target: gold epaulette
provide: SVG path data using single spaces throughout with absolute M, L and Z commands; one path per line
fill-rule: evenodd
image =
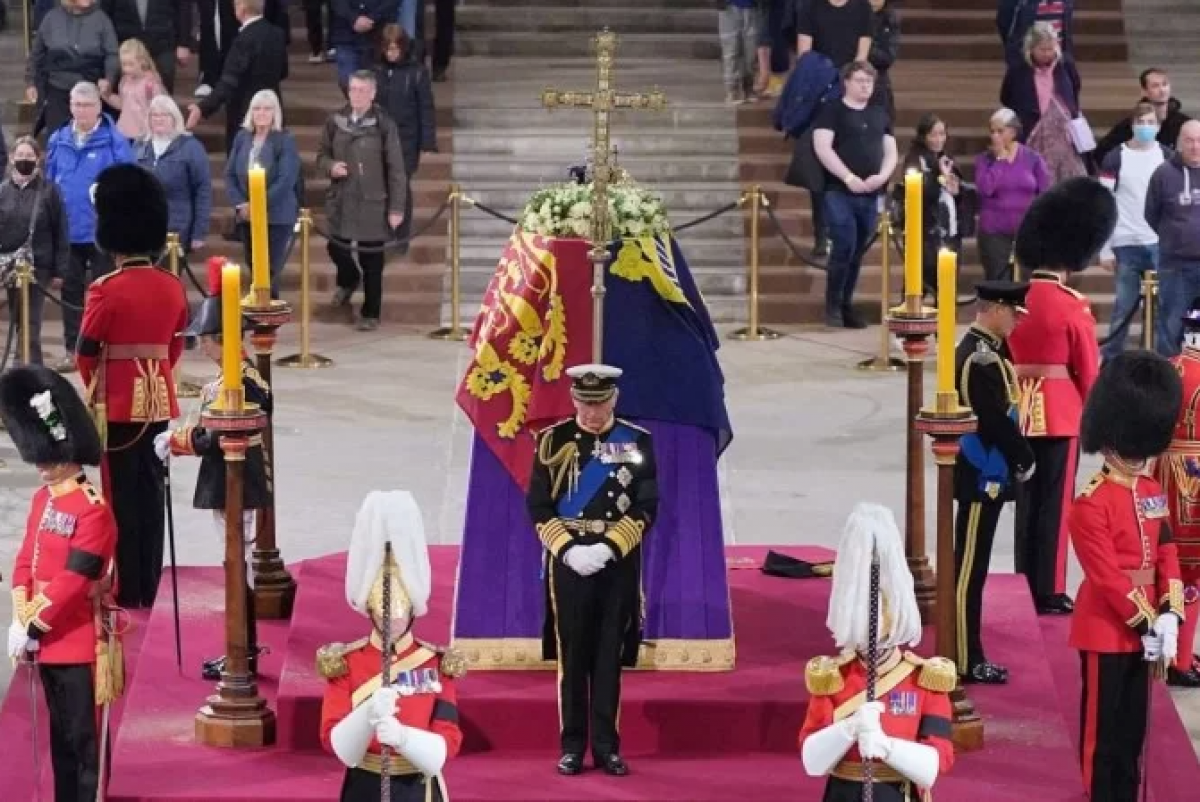
M 808 692 L 813 696 L 829 696 L 840 692 L 844 686 L 844 679 L 841 668 L 855 657 L 851 652 L 838 657 L 820 656 L 810 659 L 806 665 L 805 674 L 805 681 Z
M 906 652 L 903 657 L 907 662 L 921 668 L 917 680 L 918 686 L 926 690 L 939 693 L 950 693 L 957 686 L 957 671 L 954 661 L 943 657 L 923 658 L 911 652 Z
M 417 644 L 437 654 L 439 658 L 439 668 L 442 675 L 452 679 L 457 679 L 467 674 L 467 663 L 464 653 L 452 646 L 442 646 L 417 639 Z
M 327 680 L 337 679 L 346 675 L 349 669 L 345 658 L 347 654 L 363 647 L 369 642 L 369 638 L 363 638 L 350 644 L 334 643 L 324 645 L 317 650 L 316 657 L 316 662 L 318 673 Z
M 647 434 L 651 433 L 645 428 L 633 423 L 626 419 L 622 418 L 616 418 L 617 422 L 635 430 Z
M 1104 482 L 1106 477 L 1104 471 L 1098 471 L 1080 493 L 1080 497 L 1090 497 Z

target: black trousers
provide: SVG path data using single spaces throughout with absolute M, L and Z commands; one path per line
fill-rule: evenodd
M 327 51 L 324 10 L 330 6 L 329 0 L 304 0 L 305 20 L 310 51 L 311 55 L 322 55 Z
M 99 736 L 97 724 L 97 710 L 94 700 L 93 672 L 91 664 L 73 665 L 49 665 L 39 664 L 39 671 L 49 715 L 51 758 L 54 777 L 54 802 L 96 802 L 99 782 Z
M 336 267 L 336 283 L 339 288 L 352 291 L 358 288 L 361 279 L 364 295 L 361 311 L 361 317 L 379 319 L 381 312 L 382 278 L 385 256 L 382 251 L 354 251 L 350 248 L 331 240 L 327 246 L 327 251 Z M 359 242 L 358 245 L 367 248 L 380 248 L 383 242 Z
M 116 554 L 117 582 L 117 603 L 124 608 L 153 607 L 163 567 L 164 545 L 164 489 L 162 464 L 154 452 L 153 442 L 156 435 L 166 430 L 168 421 L 148 423 L 108 423 L 107 479 L 118 530 Z
M 225 61 L 239 26 L 233 17 L 232 3 L 226 5 L 226 0 L 196 0 L 199 19 L 199 83 L 215 86 L 221 75 Z M 217 26 L 214 19 L 217 4 L 225 6 L 222 11 L 223 16 L 220 24 L 219 41 Z
M 407 240 L 411 235 L 413 227 L 413 208 L 414 202 L 412 190 L 412 182 L 419 168 L 420 158 L 420 151 L 414 154 L 405 153 L 406 186 L 405 193 L 404 219 L 396 233 L 396 237 L 404 243 L 398 249 L 401 254 L 406 254 L 411 244 Z
M 863 782 L 842 779 L 830 776 L 821 802 L 862 802 L 863 796 Z M 878 802 L 909 802 L 916 799 L 915 793 L 906 784 L 894 783 L 877 783 L 873 783 L 873 801 Z
M 559 699 L 562 752 L 583 754 L 588 748 L 590 722 L 591 750 L 597 760 L 619 752 L 620 740 L 618 729 L 623 646 L 630 620 L 638 614 L 639 585 L 638 564 L 632 559 L 611 561 L 598 573 L 585 578 L 560 562 L 551 559 L 548 565 L 559 665 Z
M 966 673 L 973 666 L 985 661 L 981 632 L 982 596 L 989 568 L 997 524 L 1004 501 L 987 499 L 958 503 L 955 526 L 956 615 L 957 623 L 956 662 L 960 673 Z
M 67 354 L 74 354 L 77 344 L 82 320 L 86 289 L 92 281 L 110 272 L 114 268 L 111 259 L 92 244 L 71 243 L 66 274 L 63 277 L 61 298 L 64 303 L 63 316 L 64 347 Z
M 1015 571 L 1026 576 L 1035 601 L 1066 592 L 1067 548 L 1069 539 L 1066 529 L 1066 518 L 1074 493 L 1078 453 L 1078 440 L 1074 438 L 1028 438 L 1036 461 L 1036 469 L 1032 479 L 1018 486 L 1014 538 Z
M 440 781 L 434 778 L 427 778 L 420 774 L 390 777 L 391 802 L 426 802 L 427 783 L 433 783 L 430 799 L 434 802 L 443 802 Z M 340 802 L 378 802 L 381 795 L 381 779 L 379 774 L 355 768 L 346 771 L 341 791 Z
M 1014 237 L 1002 234 L 995 234 L 979 233 L 976 239 L 979 257 L 987 280 L 1009 280 L 1013 279 L 1012 256 Z
M 1143 660 L 1140 652 L 1106 654 L 1081 651 L 1082 678 L 1081 729 L 1080 748 L 1085 787 L 1092 802 L 1138 802 L 1141 773 L 1141 761 L 1148 720 L 1150 684 L 1149 664 Z
M 450 64 L 454 49 L 455 19 L 455 12 L 456 0 L 434 0 L 435 14 L 435 37 L 432 51 L 431 66 L 434 73 L 447 69 Z M 417 9 L 419 16 L 423 13 L 421 9 Z
M 43 105 L 40 114 L 40 127 L 34 134 L 42 137 L 43 144 L 48 139 L 49 135 L 71 119 L 69 100 L 69 89 L 62 89 L 48 85 L 45 89 L 45 95 L 41 100 Z
M 174 93 L 177 65 L 176 52 L 174 46 L 159 52 L 151 54 L 168 95 Z

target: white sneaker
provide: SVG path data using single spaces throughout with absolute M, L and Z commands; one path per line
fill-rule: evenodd
M 331 62 L 336 61 L 337 49 L 335 48 L 330 48 L 325 52 L 325 57 L 326 61 Z
M 309 56 L 307 60 L 309 64 L 321 64 L 325 63 L 326 59 L 325 54 L 314 54 Z
M 212 94 L 212 87 L 207 84 L 200 84 L 194 92 L 194 97 L 199 98 L 205 98 Z

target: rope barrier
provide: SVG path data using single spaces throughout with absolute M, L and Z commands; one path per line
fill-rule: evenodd
M 448 197 L 442 203 L 430 219 L 421 224 L 405 238 L 394 238 L 378 246 L 365 246 L 360 243 L 338 237 L 318 225 L 314 220 L 311 224 L 315 233 L 330 242 L 344 249 L 357 253 L 378 254 L 385 253 L 393 249 L 407 246 L 415 239 L 427 233 L 449 208 L 450 201 Z
M 17 324 L 17 319 L 15 315 L 10 318 L 3 354 L 0 358 L 0 372 L 2 372 L 7 368 L 9 359 L 12 354 L 12 350 Z
M 1109 332 L 1105 337 L 1098 339 L 1098 344 L 1103 347 L 1113 342 L 1119 332 L 1122 338 L 1126 337 L 1128 333 L 1128 328 L 1134 318 L 1142 308 L 1145 300 L 1144 296 L 1139 295 L 1134 305 L 1124 317 L 1116 324 L 1110 327 Z

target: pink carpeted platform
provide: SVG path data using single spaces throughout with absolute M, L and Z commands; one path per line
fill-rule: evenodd
M 464 679 L 459 692 L 466 739 L 465 754 L 450 764 L 446 775 L 454 802 L 562 800 L 650 800 L 702 802 L 738 798 L 769 800 L 819 799 L 821 782 L 805 777 L 795 754 L 795 735 L 806 702 L 801 668 L 807 657 L 830 648 L 824 622 L 828 582 L 774 579 L 753 570 L 733 570 L 730 581 L 738 645 L 738 670 L 723 674 L 667 674 L 631 672 L 626 679 L 621 731 L 635 774 L 621 781 L 591 772 L 580 779 L 555 775 L 557 714 L 552 672 L 475 672 Z M 131 638 L 134 673 L 114 747 L 114 774 L 108 802 L 316 802 L 336 799 L 342 772 L 335 759 L 317 750 L 316 727 L 322 685 L 313 665 L 314 650 L 323 643 L 360 637 L 365 622 L 347 609 L 343 599 L 343 555 L 303 563 L 294 622 L 264 622 L 260 640 L 274 649 L 263 662 L 262 689 L 278 711 L 280 739 L 275 748 L 240 752 L 199 747 L 192 740 L 192 720 L 211 685 L 195 678 L 199 658 L 220 651 L 221 574 L 214 568 L 181 572 L 187 675 L 175 672 L 169 593 L 163 593 L 140 646 Z M 1077 658 L 1066 646 L 1062 621 L 1038 621 L 1021 578 L 997 575 L 989 580 L 986 619 L 990 655 L 1012 667 L 1013 681 L 1004 688 L 972 688 L 971 694 L 986 720 L 988 745 L 984 752 L 962 756 L 953 772 L 938 783 L 937 798 L 943 802 L 1077 802 L 1083 798 L 1075 750 L 1078 684 Z M 1155 802 L 1190 802 L 1200 784 L 1200 767 L 1166 693 L 1156 696 L 1149 768 Z M 31 800 L 27 687 L 18 676 L 0 713 L 0 761 L 4 767 L 4 800 Z M 434 612 L 420 623 L 417 635 L 438 642 L 447 637 L 457 553 L 452 547 L 434 547 Z M 730 556 L 759 559 L 765 549 L 735 548 Z M 820 557 L 814 550 L 795 549 L 797 556 Z

